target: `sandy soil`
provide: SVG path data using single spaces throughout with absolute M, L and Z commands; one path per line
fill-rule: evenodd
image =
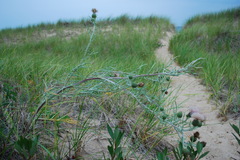
M 232 134 L 233 130 L 229 124 L 230 123 L 237 124 L 239 120 L 231 118 L 224 122 L 217 118 L 218 113 L 217 106 L 211 101 L 210 97 L 210 93 L 205 86 L 201 85 L 201 80 L 189 74 L 185 74 L 177 77 L 172 77 L 171 88 L 174 94 L 172 95 L 178 95 L 176 100 L 178 104 L 181 104 L 183 111 L 188 111 L 190 107 L 195 107 L 199 108 L 202 113 L 206 116 L 206 120 L 205 125 L 195 131 L 199 131 L 201 137 L 201 141 L 207 142 L 207 146 L 205 147 L 205 151 L 210 151 L 210 153 L 204 158 L 210 160 L 240 160 L 240 154 L 237 153 L 237 151 L 240 151 L 240 147 L 235 139 Z M 172 61 L 173 57 L 168 50 L 169 45 L 169 41 L 173 35 L 173 33 L 167 31 L 165 39 L 160 40 L 163 45 L 164 46 L 156 50 L 156 55 L 159 60 L 167 64 L 171 62 L 170 68 L 180 68 L 176 63 Z M 177 141 L 177 136 L 167 138 L 171 144 L 176 145 Z M 193 132 L 189 133 L 185 133 L 192 136 Z

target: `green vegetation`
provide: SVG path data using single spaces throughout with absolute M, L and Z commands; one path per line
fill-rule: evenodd
M 198 75 L 209 88 L 213 93 L 213 97 L 223 105 L 219 112 L 225 115 L 228 111 L 235 112 L 240 111 L 240 103 L 239 99 L 240 95 L 240 74 L 239 70 L 240 66 L 240 25 L 239 21 L 240 15 L 240 8 L 235 9 L 213 14 L 201 15 L 194 17 L 187 22 L 183 30 L 172 39 L 170 43 L 170 49 L 172 53 L 176 56 L 176 60 L 182 65 L 190 62 L 198 58 L 204 58 L 201 60 L 199 66 L 202 68 L 196 69 Z
M 96 158 L 103 157 L 105 151 L 102 150 L 85 155 L 83 151 L 85 145 L 93 139 L 98 139 L 101 143 L 104 139 L 104 132 L 107 124 L 121 128 L 113 131 L 108 127 L 111 138 L 109 147 L 104 150 L 109 151 L 111 159 L 126 157 L 143 158 L 154 157 L 154 151 L 159 147 L 159 143 L 163 137 L 174 131 L 178 133 L 179 137 L 183 143 L 185 139 L 183 131 L 191 130 L 195 128 L 190 120 L 178 111 L 179 106 L 175 103 L 174 99 L 170 99 L 168 92 L 170 82 L 170 76 L 177 76 L 192 67 L 193 63 L 180 71 L 175 71 L 164 72 L 164 65 L 157 62 L 154 53 L 155 49 L 161 45 L 157 42 L 163 35 L 163 31 L 172 30 L 173 27 L 167 19 L 154 17 L 144 18 L 139 17 L 134 19 L 124 15 L 118 18 L 111 20 L 96 21 L 96 9 L 90 21 L 84 20 L 80 22 L 59 22 L 55 25 L 51 24 L 44 24 L 13 30 L 7 29 L 0 32 L 0 84 L 1 88 L 0 102 L 2 106 L 0 110 L 0 159 L 65 159 Z M 125 145 L 119 149 L 120 141 Z M 141 154 L 140 149 L 145 151 Z
M 230 125 L 235 132 L 236 133 L 232 133 L 235 138 L 240 146 L 240 120 L 238 126 L 230 123 Z M 240 153 L 239 152 L 239 154 L 240 154 Z
M 126 16 L 114 19 L 111 26 L 105 21 L 99 22 L 97 28 L 94 39 L 88 51 L 92 55 L 83 59 L 89 40 L 89 35 L 91 31 L 91 22 L 85 21 L 78 24 L 74 23 L 71 29 L 71 23 L 67 26 L 61 25 L 60 21 L 56 26 L 41 25 L 34 27 L 29 27 L 24 29 L 10 30 L 5 30 L 0 33 L 0 38 L 2 42 L 0 48 L 0 63 L 1 67 L 0 72 L 2 81 L 12 82 L 25 87 L 28 95 L 28 102 L 33 103 L 39 103 L 39 99 L 43 92 L 45 83 L 59 83 L 59 80 L 63 81 L 63 78 L 67 76 L 69 72 L 79 64 L 86 64 L 85 68 L 81 73 L 80 79 L 84 79 L 92 73 L 101 70 L 107 70 L 112 69 L 111 73 L 103 73 L 113 77 L 114 71 L 117 71 L 137 73 L 160 72 L 163 65 L 157 64 L 153 53 L 158 44 L 158 37 L 162 37 L 162 30 L 171 29 L 171 24 L 165 19 L 158 19 L 154 16 L 147 19 L 132 20 Z M 123 26 L 119 26 L 120 21 Z M 84 26 L 85 22 L 89 25 Z
M 108 147 L 108 150 L 110 154 L 111 158 L 106 159 L 108 160 L 123 160 L 122 151 L 121 143 L 124 133 L 119 130 L 120 129 L 116 127 L 113 132 L 112 128 L 108 125 L 107 124 L 107 129 L 109 134 L 111 138 L 108 139 L 110 144 Z

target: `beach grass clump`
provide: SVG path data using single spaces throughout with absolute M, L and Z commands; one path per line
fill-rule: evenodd
M 229 10 L 218 13 L 195 16 L 186 22 L 184 29 L 173 38 L 170 43 L 170 49 L 172 53 L 176 56 L 176 60 L 182 65 L 190 62 L 195 59 L 200 58 L 204 58 L 200 63 L 201 68 L 197 69 L 197 76 L 199 76 L 212 92 L 212 97 L 216 99 L 218 103 L 221 107 L 220 112 L 221 114 L 225 114 L 229 112 L 239 112 L 240 108 L 239 98 L 240 78 L 240 74 L 238 70 L 240 63 L 240 35 L 239 31 L 240 27 L 239 22 L 240 12 L 240 8 Z

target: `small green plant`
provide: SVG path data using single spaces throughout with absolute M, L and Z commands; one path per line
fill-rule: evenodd
M 108 150 L 111 158 L 106 159 L 109 160 L 123 160 L 122 149 L 122 147 L 120 146 L 122 138 L 123 138 L 124 132 L 122 132 L 118 129 L 120 128 L 115 127 L 114 132 L 112 129 L 109 125 L 107 125 L 107 129 L 109 134 L 111 138 L 108 139 L 108 140 L 110 144 L 108 147 Z
M 14 147 L 18 153 L 22 156 L 23 159 L 27 159 L 28 160 L 32 159 L 37 152 L 37 149 L 39 136 L 37 136 L 33 139 L 31 139 L 24 137 L 20 136 L 20 139 L 16 141 L 16 142 L 14 146 Z
M 180 140 L 178 147 L 173 150 L 174 155 L 176 159 L 177 160 L 197 160 L 201 159 L 206 156 L 209 152 L 209 151 L 202 153 L 203 149 L 206 145 L 206 142 L 202 141 L 202 142 L 196 140 L 199 139 L 199 132 L 195 132 L 193 136 L 190 137 L 190 141 L 182 143 Z
M 168 149 L 166 148 L 161 152 L 157 152 L 157 160 L 169 160 L 169 157 L 167 156 L 168 152 Z

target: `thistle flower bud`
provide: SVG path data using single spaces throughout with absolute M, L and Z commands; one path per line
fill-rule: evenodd
M 200 111 L 198 108 L 194 107 L 190 107 L 189 110 L 191 114 L 195 112 L 199 113 Z
M 115 73 L 114 72 L 114 77 L 119 77 L 120 75 L 121 74 Z
M 141 81 L 138 85 L 138 87 L 143 87 L 144 85 L 143 81 L 142 83 Z
M 202 143 L 204 149 L 204 147 L 205 147 L 207 143 L 203 141 L 199 142 Z
M 178 118 L 182 118 L 183 113 L 182 112 L 178 112 L 177 115 Z
M 96 13 L 97 11 L 94 7 L 92 10 L 92 21 L 96 21 L 95 20 L 97 16 Z
M 98 12 L 96 8 L 93 8 L 92 11 L 94 13 Z
M 135 88 L 139 86 L 135 83 L 132 83 L 131 87 L 132 85 L 132 88 Z
M 190 111 L 188 115 L 189 116 L 192 118 L 196 119 L 202 122 L 206 120 L 206 116 L 199 112 L 201 111 L 197 108 L 195 107 L 190 107 L 189 110 Z
M 205 121 L 206 119 L 206 118 L 203 114 L 195 112 L 191 114 L 191 117 L 200 121 Z
M 195 132 L 194 135 L 194 137 L 198 138 L 199 140 L 200 138 L 200 133 L 199 132 Z

